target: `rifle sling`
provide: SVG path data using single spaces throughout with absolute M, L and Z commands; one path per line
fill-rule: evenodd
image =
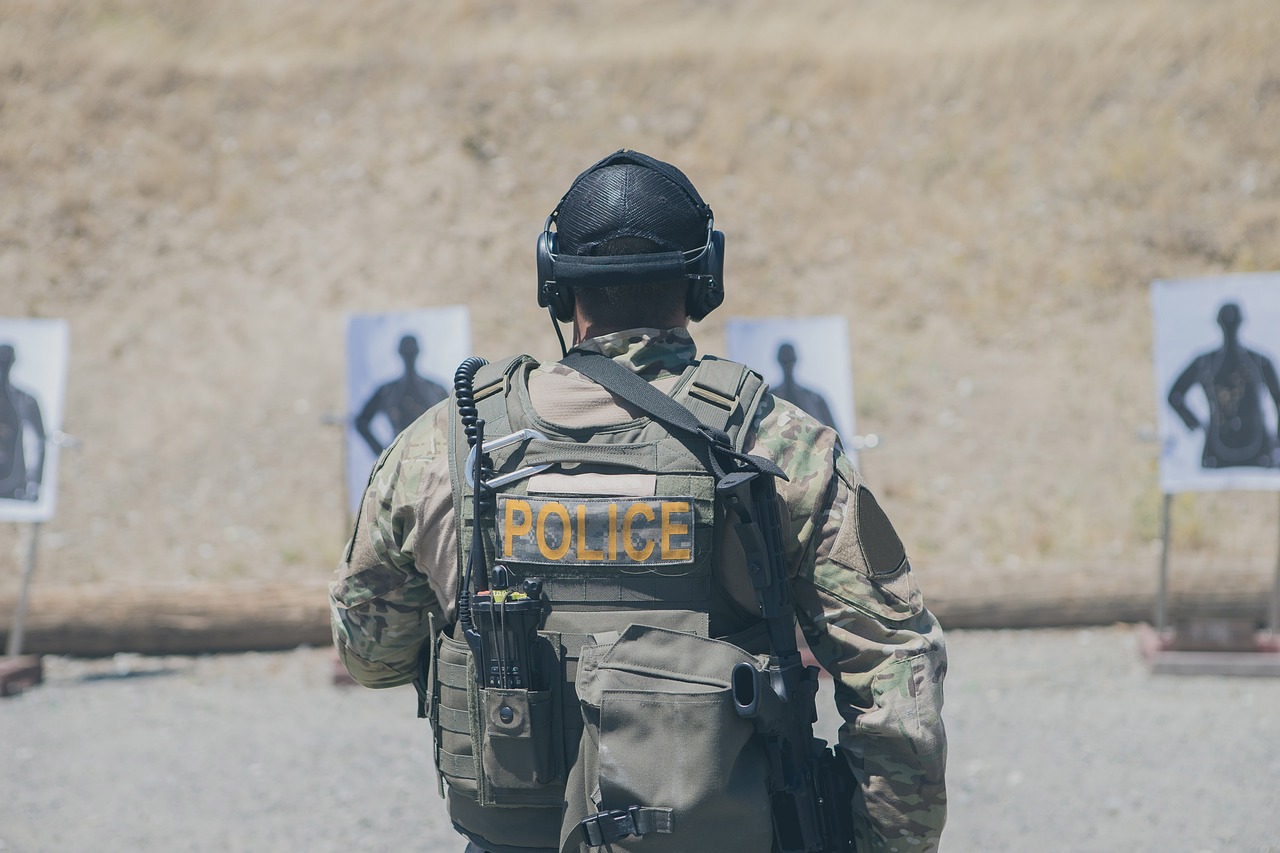
M 687 408 L 654 387 L 635 373 L 602 354 L 573 350 L 560 363 L 582 374 L 634 405 L 681 437 L 697 456 L 699 447 L 708 448 L 712 469 L 718 484 L 728 480 L 740 481 L 759 475 L 787 478 L 784 472 L 772 461 L 732 450 L 725 432 L 704 424 Z M 775 655 L 785 659 L 796 654 L 794 612 L 769 614 L 761 600 L 761 614 L 768 624 Z M 759 559 L 766 570 L 773 573 L 773 583 L 788 583 L 783 566 L 774 564 L 768 553 L 759 553 L 756 537 L 739 534 L 749 558 Z M 768 522 L 753 510 L 752 524 L 762 525 Z M 767 541 L 761 531 L 760 541 Z M 731 470 L 726 474 L 725 464 Z
M 636 374 L 604 355 L 574 350 L 567 354 L 560 363 L 582 374 L 641 409 L 647 415 L 670 429 L 684 441 L 696 451 L 697 447 L 709 447 L 711 466 L 718 482 L 730 470 L 757 472 L 787 479 L 785 473 L 770 460 L 738 452 L 731 447 L 727 434 L 721 430 L 705 425 L 687 408 L 655 388 Z

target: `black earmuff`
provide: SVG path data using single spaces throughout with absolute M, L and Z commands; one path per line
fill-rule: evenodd
M 572 321 L 575 300 L 572 287 L 562 286 L 556 281 L 555 267 L 556 235 L 547 228 L 537 239 L 537 262 L 538 282 L 537 297 L 539 307 L 550 308 L 557 321 L 566 323 Z
M 691 270 L 686 300 L 686 312 L 693 321 L 700 321 L 713 310 L 721 305 L 724 299 L 723 270 L 725 237 L 722 231 L 713 230 L 704 252 L 697 260 L 695 269 Z

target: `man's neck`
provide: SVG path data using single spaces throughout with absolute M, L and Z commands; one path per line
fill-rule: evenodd
M 575 315 L 573 326 L 573 347 L 589 339 L 601 337 L 639 327 L 635 325 L 617 326 L 599 324 Z M 662 328 L 688 328 L 689 322 L 687 316 L 682 321 L 665 326 Z

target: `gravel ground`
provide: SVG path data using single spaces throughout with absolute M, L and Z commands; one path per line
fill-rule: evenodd
M 250 851 L 461 850 L 434 787 L 427 730 L 414 716 L 411 688 L 379 692 L 331 686 L 331 655 L 327 649 L 301 649 L 288 653 L 186 658 L 46 659 L 47 683 L 30 693 L 0 702 L 0 851 Z M 1150 676 L 1141 665 L 1131 630 L 1119 627 L 1081 631 L 951 632 L 947 710 L 952 808 L 943 850 L 1162 851 L 1280 851 L 1280 680 Z

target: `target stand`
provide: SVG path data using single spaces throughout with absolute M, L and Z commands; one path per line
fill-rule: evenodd
M 1172 494 L 1164 493 L 1161 525 L 1161 554 L 1154 626 L 1146 624 L 1138 626 L 1139 649 L 1154 674 L 1191 675 L 1280 676 L 1280 552 L 1278 552 L 1275 577 L 1268 608 L 1267 629 L 1257 632 L 1254 619 L 1245 617 L 1182 617 L 1170 624 L 1169 589 L 1169 570 Z

